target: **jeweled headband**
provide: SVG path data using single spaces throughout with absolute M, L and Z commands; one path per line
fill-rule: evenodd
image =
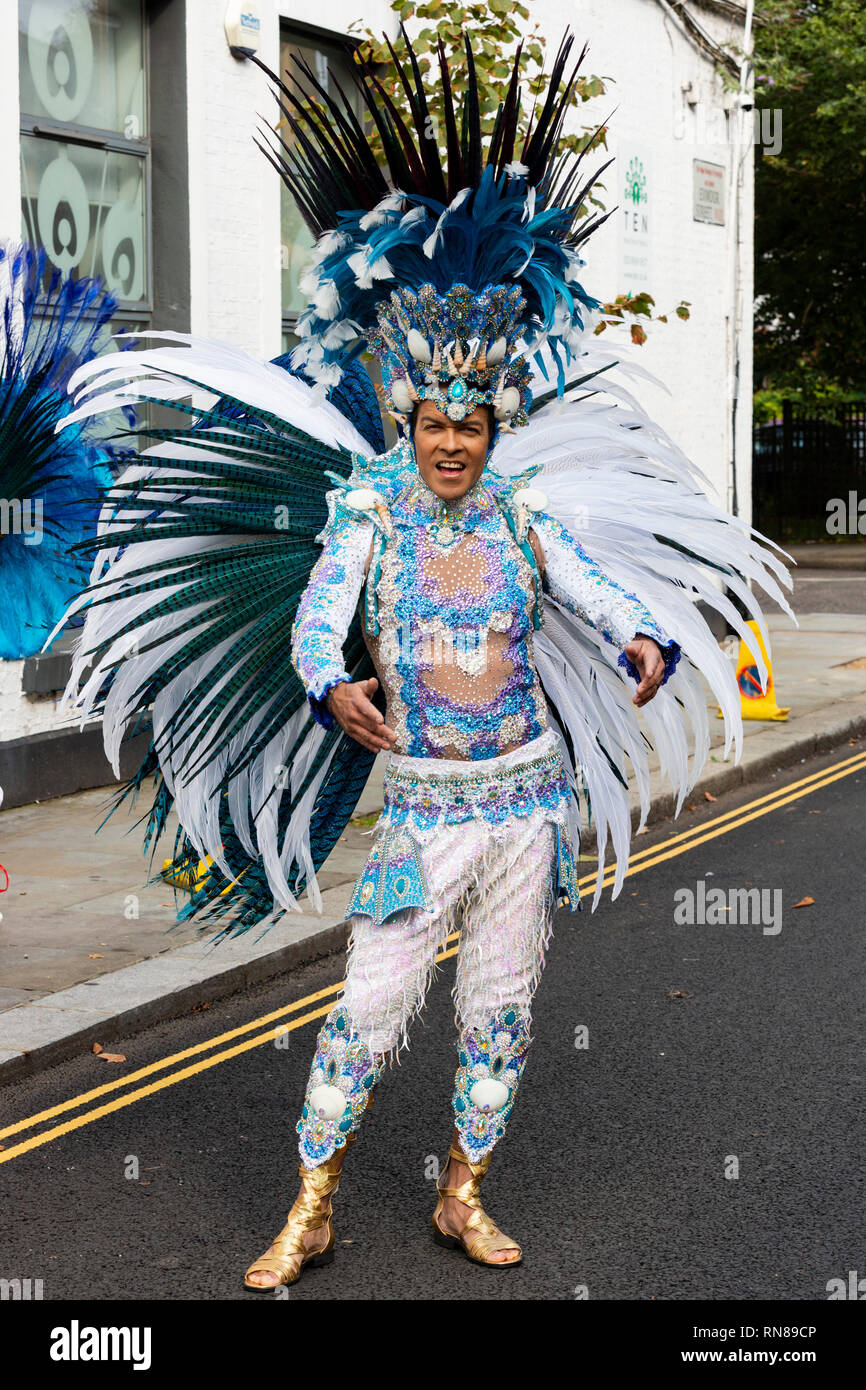
M 514 355 L 525 301 L 517 286 L 490 286 L 480 295 L 460 283 L 441 296 L 428 283 L 415 292 L 407 287 L 396 291 L 378 307 L 378 327 L 367 335 L 368 346 L 380 361 L 389 412 L 399 424 L 406 425 L 414 405 L 427 399 L 451 419 L 459 422 L 481 404 L 491 404 L 499 430 L 508 431 L 528 420 L 530 368 L 522 357 Z

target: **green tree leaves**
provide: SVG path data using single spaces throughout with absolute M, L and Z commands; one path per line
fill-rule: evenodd
M 861 0 L 764 0 L 755 34 L 756 157 L 755 320 L 755 385 L 768 393 L 782 389 L 809 401 L 862 393 L 866 376 L 866 301 L 863 297 L 866 227 L 866 9 Z M 781 119 L 782 142 L 777 154 L 764 153 L 763 130 Z

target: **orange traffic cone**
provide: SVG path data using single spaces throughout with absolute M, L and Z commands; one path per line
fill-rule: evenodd
M 736 675 L 741 701 L 741 715 L 744 720 L 787 720 L 790 707 L 779 707 L 776 702 L 772 666 L 756 622 L 750 619 L 746 624 L 753 632 L 767 667 L 768 674 L 766 691 L 762 689 L 759 673 L 752 652 L 741 638 L 736 669 Z M 722 709 L 718 707 L 718 717 L 723 718 Z

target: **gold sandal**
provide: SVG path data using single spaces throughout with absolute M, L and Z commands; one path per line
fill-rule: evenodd
M 481 1181 L 489 1168 L 491 1153 L 486 1154 L 478 1163 L 471 1162 L 463 1152 L 452 1145 L 448 1154 L 469 1167 L 472 1177 L 458 1188 L 440 1187 L 441 1177 L 437 1182 L 438 1203 L 432 1219 L 435 1243 L 446 1248 L 461 1248 L 468 1259 L 485 1267 L 508 1268 L 522 1263 L 522 1248 L 503 1233 L 483 1210 L 479 1194 Z M 438 1219 L 441 1213 L 444 1197 L 452 1197 L 475 1209 L 458 1236 L 442 1230 Z M 494 1261 L 484 1257 L 504 1249 L 517 1249 L 518 1257 L 512 1260 Z
M 263 1255 L 248 1268 L 244 1277 L 244 1287 L 260 1292 L 296 1282 L 304 1268 L 325 1266 L 335 1259 L 331 1197 L 338 1188 L 342 1169 L 342 1160 L 335 1166 L 335 1154 L 330 1159 L 312 1169 L 299 1164 L 298 1173 L 302 1180 L 302 1187 L 285 1226 L 273 1242 L 273 1253 Z M 318 1229 L 327 1224 L 329 1240 L 321 1250 L 310 1252 L 304 1244 L 304 1233 Z M 277 1283 L 249 1283 L 251 1273 L 277 1273 L 280 1277 Z M 319 1210 L 318 1201 L 326 1196 L 328 1200 L 325 1211 Z M 347 1136 L 346 1149 L 350 1147 L 356 1135 Z

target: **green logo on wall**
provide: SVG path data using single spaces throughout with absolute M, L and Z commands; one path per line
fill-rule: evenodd
M 626 200 L 630 201 L 637 207 L 643 202 L 647 202 L 646 180 L 643 163 L 639 158 L 634 157 L 629 164 L 626 173 L 625 179 L 624 196 Z

